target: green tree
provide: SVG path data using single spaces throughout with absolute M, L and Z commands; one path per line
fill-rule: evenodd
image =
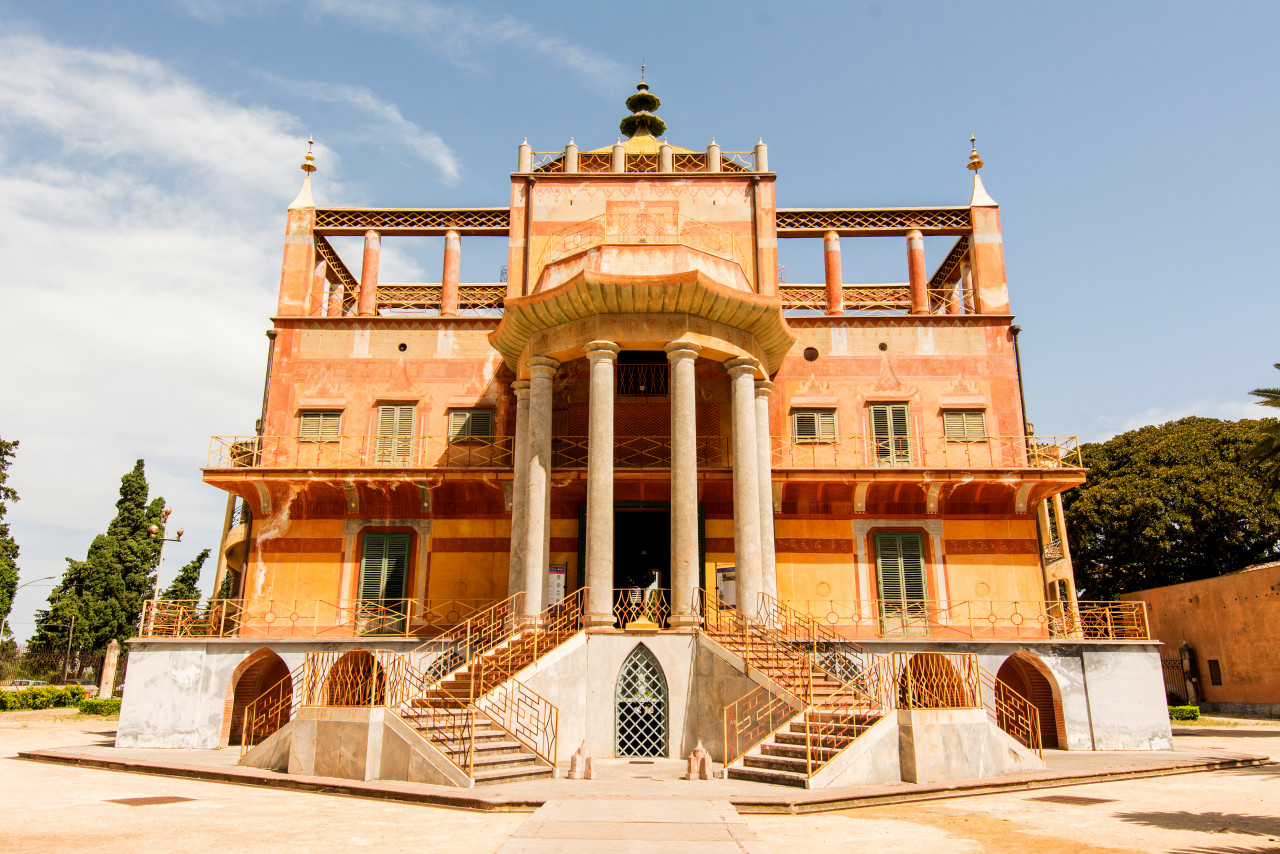
M 206 548 L 180 570 L 172 583 L 160 594 L 159 599 L 172 600 L 188 600 L 200 598 L 199 582 L 203 565 L 210 554 L 210 549 Z
M 10 487 L 6 486 L 8 475 L 7 471 L 19 442 L 0 439 L 0 624 L 5 625 L 5 636 L 12 634 L 5 622 L 10 614 L 18 582 L 18 569 L 17 562 L 19 550 L 4 519 L 8 502 L 18 501 L 18 494 Z M 5 637 L 0 637 L 0 642 L 4 641 Z
M 1273 499 L 1280 494 L 1280 419 L 1265 419 L 1259 429 L 1260 435 L 1257 442 L 1250 451 L 1248 459 L 1256 468 L 1258 480 L 1262 483 L 1265 496 L 1268 500 Z M 1253 390 L 1250 394 L 1261 398 L 1258 405 L 1280 409 L 1280 388 L 1262 388 Z M 1273 366 L 1280 370 L 1280 362 Z
M 149 503 L 143 460 L 138 460 L 134 468 L 122 478 L 116 515 L 105 533 L 94 538 L 84 560 L 67 559 L 67 568 L 60 584 L 49 596 L 49 609 L 37 613 L 34 645 L 61 648 L 67 646 L 69 627 L 74 623 L 73 647 L 82 650 L 101 650 L 113 639 L 123 642 L 134 634 L 144 600 L 152 595 L 164 526 L 164 499 L 159 497 Z M 161 531 L 153 540 L 148 532 L 153 524 Z
M 1089 469 L 1085 484 L 1063 496 L 1078 588 L 1085 599 L 1111 599 L 1119 593 L 1216 576 L 1280 555 L 1280 507 L 1262 501 L 1263 488 L 1245 462 L 1261 422 L 1244 420 L 1237 422 L 1191 417 L 1122 434 L 1107 441 L 1082 445 L 1084 463 Z

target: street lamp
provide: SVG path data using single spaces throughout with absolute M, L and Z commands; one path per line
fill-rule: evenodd
M 16 600 L 16 593 L 24 587 L 36 583 L 45 581 L 54 580 L 55 576 L 41 578 L 32 580 L 19 585 L 14 589 L 14 597 Z M 0 641 L 3 640 L 7 627 L 7 614 L 4 619 L 0 621 Z
M 175 538 L 167 538 L 163 536 L 160 526 L 154 524 L 149 527 L 149 534 L 151 539 L 159 541 L 161 545 L 157 567 L 156 582 L 158 584 L 163 564 L 165 543 L 170 542 L 180 542 L 183 534 L 183 529 L 178 529 Z M 165 508 L 162 515 L 162 522 L 166 524 L 169 517 L 173 511 L 172 508 Z M 153 584 L 152 597 L 154 599 L 155 587 Z

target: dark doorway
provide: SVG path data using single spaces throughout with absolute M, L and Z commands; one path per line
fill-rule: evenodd
M 670 511 L 668 505 L 630 507 L 618 506 L 615 511 L 614 587 L 618 589 L 635 588 L 647 588 L 653 583 L 654 571 L 658 572 L 658 588 L 666 590 L 670 588 Z

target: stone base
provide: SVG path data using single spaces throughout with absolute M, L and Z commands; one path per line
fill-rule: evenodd
M 599 615 L 589 614 L 585 614 L 582 619 L 584 629 L 614 628 L 616 620 L 613 614 Z
M 668 618 L 668 626 L 673 629 L 682 629 L 697 628 L 702 625 L 702 618 L 695 615 L 673 615 Z

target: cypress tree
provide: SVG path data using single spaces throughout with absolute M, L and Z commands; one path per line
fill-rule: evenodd
M 73 648 L 83 650 L 101 650 L 113 639 L 122 643 L 134 634 L 141 612 L 143 600 L 152 596 L 164 525 L 164 499 L 159 497 L 149 502 L 143 460 L 138 460 L 134 468 L 122 478 L 116 515 L 105 533 L 95 537 L 84 560 L 67 559 L 67 567 L 61 583 L 49 596 L 50 608 L 37 614 L 34 645 L 63 648 L 68 644 L 68 630 L 74 616 Z M 160 531 L 153 539 L 148 531 L 152 524 Z
M 170 600 L 191 600 L 200 598 L 199 582 L 203 565 L 212 550 L 206 548 L 181 569 L 171 584 L 160 594 L 159 599 Z
M 18 546 L 10 534 L 8 523 L 3 521 L 7 508 L 7 502 L 18 501 L 18 495 L 12 488 L 5 485 L 8 477 L 7 470 L 18 445 L 17 441 L 7 442 L 0 438 L 0 624 L 5 624 L 5 635 L 11 635 L 6 622 L 11 611 L 18 581 L 18 571 L 17 562 L 19 551 Z M 0 641 L 6 640 L 0 636 Z

